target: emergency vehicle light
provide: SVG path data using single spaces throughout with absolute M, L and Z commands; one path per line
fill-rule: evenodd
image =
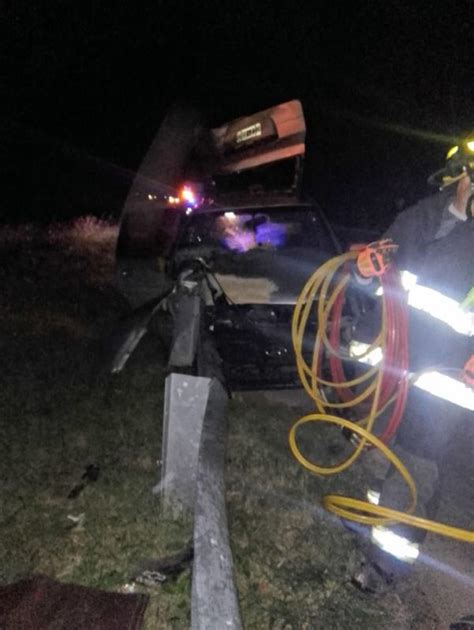
M 188 186 L 184 186 L 181 191 L 180 193 L 180 197 L 183 202 L 185 202 L 189 203 L 194 206 L 197 204 L 197 199 L 195 194 L 192 189 Z
M 190 186 L 186 185 L 179 191 L 179 195 L 177 197 L 170 195 L 167 198 L 169 204 L 176 205 L 181 204 L 185 204 L 188 209 L 190 207 L 195 208 L 200 202 L 200 200 Z

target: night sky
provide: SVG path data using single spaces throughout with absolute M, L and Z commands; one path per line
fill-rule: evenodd
M 89 2 L 17 0 L 2 3 L 3 25 L 2 49 L 3 113 L 1 119 L 3 189 L 2 220 L 54 219 L 89 213 L 118 216 L 131 180 L 168 107 L 178 97 L 203 107 L 213 125 L 298 97 L 302 102 L 308 128 L 305 188 L 337 222 L 387 225 L 398 209 L 427 193 L 426 177 L 441 166 L 452 137 L 474 128 L 473 103 L 474 3 L 469 0 L 445 3 L 436 9 L 427 2 L 359 1 L 348 8 L 336 0 L 306 3 L 257 0 L 250 2 Z

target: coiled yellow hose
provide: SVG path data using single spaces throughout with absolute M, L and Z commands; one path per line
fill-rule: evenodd
M 316 364 L 322 344 L 330 352 L 340 357 L 338 349 L 332 348 L 327 335 L 329 316 L 336 300 L 349 282 L 349 275 L 345 272 L 334 282 L 336 274 L 343 265 L 357 258 L 358 252 L 349 252 L 328 261 L 315 271 L 305 284 L 296 303 L 292 320 L 292 337 L 298 373 L 305 390 L 314 401 L 319 413 L 305 415 L 294 423 L 289 432 L 289 446 L 294 457 L 304 467 L 315 474 L 328 475 L 339 473 L 351 466 L 368 444 L 378 449 L 397 470 L 409 488 L 411 497 L 405 512 L 372 504 L 367 501 L 339 495 L 326 495 L 323 499 L 323 505 L 329 511 L 345 519 L 373 526 L 402 523 L 461 541 L 474 543 L 474 532 L 450 526 L 412 515 L 416 508 L 417 494 L 415 483 L 407 469 L 400 460 L 372 431 L 376 418 L 391 402 L 387 403 L 382 410 L 377 411 L 380 396 L 381 380 L 381 366 L 370 367 L 362 376 L 344 383 L 336 383 L 321 379 L 317 373 Z M 341 462 L 333 466 L 323 466 L 313 463 L 303 456 L 297 445 L 296 434 L 301 425 L 322 422 L 337 425 L 348 430 L 360 438 L 352 454 Z M 356 423 L 328 413 L 327 408 L 343 409 L 355 406 L 372 395 L 373 399 L 369 415 Z M 327 402 L 321 387 L 348 388 L 363 384 L 370 379 L 370 383 L 360 394 L 350 401 L 340 402 Z M 317 327 L 311 366 L 303 356 L 303 343 L 309 317 L 317 299 Z M 384 349 L 386 318 L 385 295 L 382 301 L 382 320 L 380 333 L 364 354 L 368 354 L 377 348 Z

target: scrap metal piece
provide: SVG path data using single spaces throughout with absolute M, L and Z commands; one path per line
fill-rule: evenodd
M 73 499 L 78 497 L 88 483 L 97 481 L 99 474 L 100 470 L 99 466 L 93 464 L 89 464 L 86 468 L 81 478 L 82 481 L 74 486 L 67 496 L 68 499 Z
M 175 554 L 156 559 L 149 559 L 142 562 L 140 567 L 134 574 L 133 581 L 140 584 L 151 587 L 158 585 L 175 578 L 190 567 L 192 563 L 194 555 L 193 543 L 190 541 L 183 550 Z
M 137 347 L 140 341 L 147 332 L 150 324 L 155 314 L 162 308 L 173 289 L 169 289 L 164 293 L 136 309 L 119 323 L 116 331 L 111 337 L 112 342 L 115 347 L 110 369 L 111 373 L 117 373 L 121 371 Z

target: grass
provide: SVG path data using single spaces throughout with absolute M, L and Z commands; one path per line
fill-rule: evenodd
M 38 571 L 64 581 L 114 590 L 126 588 L 139 561 L 179 551 L 190 536 L 190 524 L 169 519 L 151 489 L 159 479 L 160 467 L 164 372 L 155 359 L 157 350 L 153 337 L 140 347 L 123 372 L 112 376 L 103 369 L 100 338 L 128 308 L 112 286 L 116 224 L 87 217 L 71 223 L 41 227 L 30 225 L 0 228 L 0 345 L 2 352 L 0 414 L 0 583 L 7 583 Z M 227 458 L 227 495 L 229 527 L 239 598 L 246 629 L 373 628 L 409 628 L 409 611 L 392 596 L 368 597 L 353 588 L 349 577 L 359 558 L 353 536 L 319 507 L 322 494 L 329 491 L 355 491 L 362 479 L 360 470 L 344 480 L 314 478 L 290 457 L 286 434 L 297 412 L 257 394 L 235 396 L 230 405 L 230 431 Z M 147 591 L 151 597 L 144 628 L 189 628 L 190 571 L 175 581 Z M 89 464 L 100 466 L 99 478 L 74 499 L 66 498 Z M 321 440 L 311 447 L 318 457 L 326 454 L 327 441 Z
M 271 628 L 402 628 L 407 626 L 398 625 L 390 596 L 370 597 L 356 590 L 351 583 L 351 575 L 361 559 L 352 536 L 340 523 L 321 508 L 322 494 L 347 491 L 360 496 L 357 484 L 362 476 L 361 470 L 345 482 L 334 478 L 322 480 L 304 471 L 289 453 L 287 442 L 288 427 L 298 416 L 298 410 L 264 400 L 258 401 L 258 395 L 236 397 L 231 414 L 240 421 L 232 426 L 229 443 L 228 490 L 228 511 L 232 544 L 242 611 L 248 629 Z M 324 454 L 322 450 L 312 454 L 317 457 Z
M 189 524 L 173 522 L 160 509 L 159 501 L 150 491 L 159 479 L 159 462 L 161 455 L 161 421 L 164 374 L 142 354 L 124 373 L 112 376 L 101 370 L 99 338 L 110 322 L 127 310 L 110 285 L 117 227 L 87 218 L 72 224 L 53 226 L 42 230 L 29 226 L 0 230 L 2 297 L 0 303 L 1 343 L 2 349 L 0 444 L 1 499 L 0 534 L 0 579 L 4 584 L 37 571 L 65 581 L 118 590 L 128 583 L 134 569 L 141 560 L 179 550 L 190 533 Z M 153 595 L 149 611 L 171 621 L 162 627 L 186 627 L 189 611 L 188 599 L 189 573 L 161 590 L 167 597 Z M 89 484 L 75 500 L 66 498 L 90 463 L 100 467 L 98 482 Z M 69 518 L 82 516 L 83 522 L 79 527 Z

